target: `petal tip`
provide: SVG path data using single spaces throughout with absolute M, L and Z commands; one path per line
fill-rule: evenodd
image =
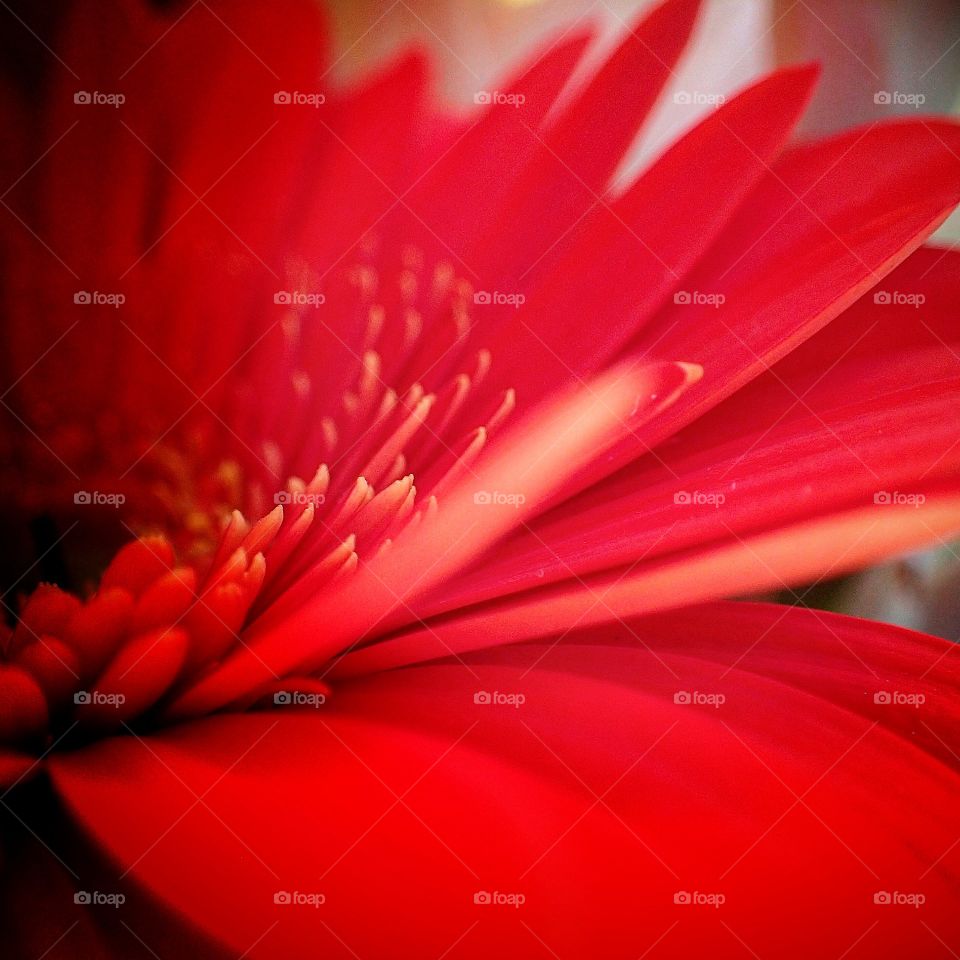
M 679 361 L 675 362 L 685 375 L 685 384 L 690 387 L 701 380 L 704 374 L 704 370 L 703 366 L 697 363 Z

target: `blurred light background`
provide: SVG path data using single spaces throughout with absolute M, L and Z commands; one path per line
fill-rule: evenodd
M 823 134 L 897 114 L 956 113 L 960 110 L 960 4 L 955 0 L 707 0 L 698 35 L 622 175 L 626 176 L 648 161 L 712 107 L 674 104 L 672 93 L 681 90 L 726 96 L 776 64 L 818 60 L 824 75 L 800 134 Z M 595 25 L 599 38 L 594 56 L 607 47 L 654 0 L 354 0 L 325 0 L 332 24 L 332 81 L 344 82 L 364 74 L 410 42 L 427 49 L 435 62 L 438 95 L 451 110 L 468 110 L 478 89 L 495 89 L 496 80 L 524 59 L 537 42 L 579 23 Z M 902 559 L 840 582 L 811 586 L 804 603 L 897 623 L 960 640 L 960 547 L 956 544 Z M 42 88 L 43 72 L 51 67 L 56 26 L 71 0 L 0 0 L 0 62 L 5 75 L 28 94 Z M 960 243 L 960 215 L 955 214 L 935 237 L 940 244 Z M 163 7 L 185 7 L 204 0 L 165 0 Z M 784 592 L 777 600 L 796 603 L 796 597 Z

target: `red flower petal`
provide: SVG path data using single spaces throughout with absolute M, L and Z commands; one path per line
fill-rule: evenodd
M 495 326 L 511 346 L 498 351 L 492 374 L 503 386 L 523 384 L 524 397 L 535 398 L 561 380 L 590 374 L 620 348 L 683 283 L 683 277 L 702 257 L 779 152 L 809 99 L 816 73 L 812 67 L 780 71 L 762 80 L 717 110 L 672 147 L 621 196 L 583 205 L 584 220 L 560 237 L 544 233 L 543 247 L 524 250 L 519 262 L 527 266 L 521 280 L 529 302 L 520 323 L 506 315 Z M 595 294 L 598 289 L 605 291 L 601 303 Z M 539 357 L 536 365 L 529 364 L 530 355 Z M 490 343 L 490 330 L 482 334 Z
M 543 250 L 543 237 L 550 243 L 563 234 L 600 195 L 660 94 L 689 38 L 701 0 L 665 0 L 627 32 L 619 47 L 606 59 L 585 87 L 542 135 L 529 131 L 538 140 L 531 161 L 516 175 L 495 226 L 498 243 L 482 242 L 473 253 L 477 271 L 482 275 L 514 280 L 532 250 Z
M 864 507 L 837 512 L 793 525 L 645 562 L 639 561 L 627 568 L 569 580 L 544 589 L 524 592 L 457 611 L 455 616 L 422 622 L 345 657 L 341 670 L 348 673 L 386 669 L 477 649 L 534 639 L 546 630 L 607 624 L 636 615 L 724 597 L 796 586 L 819 577 L 837 576 L 877 562 L 880 558 L 914 549 L 934 539 L 942 540 L 960 528 L 960 498 L 953 485 L 946 491 L 929 492 L 922 512 L 911 504 Z M 825 556 L 832 558 L 825 571 Z
M 900 492 L 914 497 L 960 473 L 960 449 L 956 437 L 960 339 L 954 319 L 960 257 L 948 251 L 919 250 L 869 294 L 775 366 L 649 455 L 513 536 L 509 549 L 487 558 L 482 568 L 445 586 L 426 604 L 415 607 L 421 617 L 493 597 L 695 548 L 700 549 L 851 506 L 868 506 L 878 494 Z M 676 503 L 677 495 L 721 495 L 720 504 Z M 822 570 L 837 561 L 838 543 L 823 541 Z M 876 294 L 900 295 L 902 303 L 875 303 Z
M 741 957 L 744 943 L 760 956 L 838 955 L 862 939 L 871 956 L 914 956 L 958 935 L 953 896 L 957 859 L 954 809 L 958 780 L 948 738 L 956 727 L 959 675 L 947 642 L 798 608 L 719 605 L 576 638 L 571 644 L 522 646 L 379 676 L 341 687 L 321 710 L 215 718 L 144 740 L 118 739 L 54 760 L 53 778 L 72 809 L 127 870 L 200 926 L 253 957 L 304 956 L 349 949 L 361 956 L 438 955 L 455 943 L 463 956 L 488 956 L 505 937 L 516 945 L 539 939 L 562 957 L 639 955 L 661 939 L 668 955 Z M 474 903 L 477 893 L 524 896 L 522 905 Z M 898 902 L 920 894 L 922 910 Z
M 724 295 L 723 305 L 674 305 L 640 334 L 638 345 L 665 356 L 683 356 L 703 364 L 707 372 L 703 394 L 680 405 L 663 422 L 664 435 L 738 389 L 840 314 L 918 247 L 954 208 L 960 195 L 960 126 L 942 122 L 882 124 L 797 149 L 777 163 L 717 242 L 711 255 L 685 280 L 690 290 Z
M 574 70 L 590 38 L 590 34 L 573 29 L 541 55 L 527 68 L 500 87 L 504 94 L 521 94 L 525 99 L 522 111 L 491 104 L 480 118 L 470 124 L 439 157 L 432 159 L 423 177 L 410 188 L 408 201 L 421 223 L 419 232 L 438 234 L 459 257 L 467 254 L 467 245 L 476 241 L 478 231 L 495 215 L 511 185 L 511 179 L 502 175 L 503 169 L 515 169 L 526 162 L 537 143 L 535 134 Z M 464 208 L 471 212 L 469 219 L 461 214 Z

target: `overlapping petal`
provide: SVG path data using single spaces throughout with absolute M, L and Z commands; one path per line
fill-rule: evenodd
M 638 955 L 656 943 L 664 956 L 741 956 L 744 942 L 760 955 L 803 956 L 821 949 L 839 953 L 862 940 L 870 956 L 902 956 L 957 936 L 954 910 L 957 775 L 949 741 L 957 719 L 957 662 L 946 642 L 811 611 L 730 603 L 576 634 L 557 645 L 543 641 L 343 683 L 321 708 L 216 718 L 143 739 L 116 739 L 55 762 L 53 777 L 71 809 L 122 865 L 196 923 L 251 956 L 401 956 L 443 953 L 480 956 L 509 944 L 514 955 L 535 956 L 543 942 L 567 957 Z M 924 894 L 923 910 L 874 902 L 884 892 Z M 324 896 L 322 905 L 275 903 L 275 892 Z M 474 901 L 483 892 L 524 896 L 521 906 Z M 724 896 L 720 907 L 683 902 L 683 894 Z M 882 700 L 896 692 L 925 697 L 920 706 Z

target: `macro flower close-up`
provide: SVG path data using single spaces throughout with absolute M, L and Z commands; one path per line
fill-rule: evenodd
M 23 48 L 4 40 L 0 185 L 0 526 L 3 536 L 0 636 L 0 955 L 16 960 L 79 958 L 590 958 L 948 958 L 960 952 L 960 671 L 947 577 L 922 620 L 875 616 L 864 584 L 951 557 L 960 531 L 960 266 L 948 219 L 960 201 L 960 131 L 934 78 L 955 76 L 947 26 L 932 45 L 874 21 L 895 56 L 887 63 L 843 4 L 669 0 L 655 3 L 500 5 L 483 45 L 467 4 L 348 5 L 307 0 L 63 0 L 41 15 L 0 3 Z M 749 51 L 789 50 L 740 82 Z M 480 66 L 482 51 L 509 47 L 511 66 Z M 757 35 L 731 39 L 738 15 Z

